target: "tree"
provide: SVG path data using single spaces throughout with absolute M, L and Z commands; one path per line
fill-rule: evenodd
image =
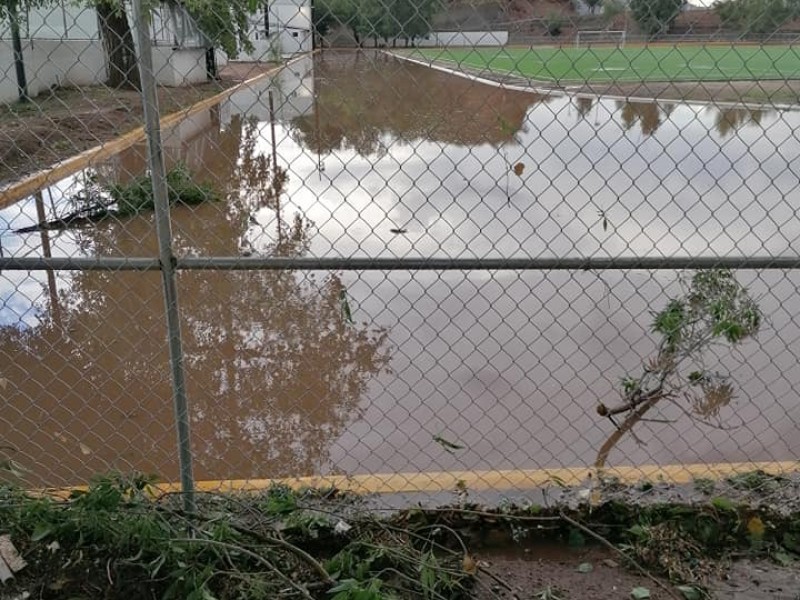
M 602 0 L 584 0 L 589 9 L 591 14 L 594 15 L 597 7 L 602 4 Z
M 349 29 L 358 45 L 361 46 L 361 40 L 359 22 L 360 0 L 313 0 L 312 13 L 312 20 L 320 35 L 324 35 L 332 26 L 337 25 L 343 26 Z
M 209 76 L 217 78 L 214 48 L 219 47 L 230 57 L 235 58 L 241 49 L 252 53 L 253 47 L 248 35 L 249 27 L 249 15 L 253 13 L 259 8 L 260 2 L 256 0 L 167 0 L 168 4 L 175 6 L 183 6 L 196 22 L 202 33 L 209 43 L 207 50 L 207 61 Z
M 124 6 L 121 0 L 90 0 L 91 4 L 97 11 L 101 37 L 105 48 L 108 62 L 108 85 L 113 88 L 127 88 L 140 89 L 140 78 L 136 58 L 136 52 L 131 29 Z
M 336 16 L 331 11 L 328 3 L 323 1 L 313 0 L 312 6 L 313 46 L 315 49 L 322 46 L 324 36 L 328 34 L 332 26 L 336 24 L 337 20 Z
M 697 271 L 684 295 L 669 300 L 665 308 L 656 314 L 650 330 L 660 338 L 655 356 L 642 366 L 639 377 L 626 375 L 621 382 L 622 403 L 611 408 L 600 402 L 596 409 L 600 416 L 609 418 L 615 424 L 615 431 L 600 448 L 595 464 L 598 469 L 604 468 L 611 451 L 621 438 L 641 420 L 647 412 L 662 401 L 676 403 L 687 402 L 692 412 L 701 420 L 716 417 L 733 399 L 734 388 L 728 375 L 709 368 L 707 358 L 720 362 L 719 346 L 725 344 L 732 348 L 753 338 L 758 332 L 763 319 L 761 310 L 746 288 L 739 283 L 730 270 Z M 618 424 L 613 417 L 623 414 L 627 416 Z
M 652 36 L 663 34 L 668 32 L 671 28 L 685 3 L 685 0 L 631 0 L 629 6 L 634 19 L 645 33 Z
M 431 31 L 431 22 L 436 10 L 436 0 L 395 0 L 392 14 L 398 27 L 392 36 L 403 38 L 406 44 L 426 35 Z
M 247 34 L 249 27 L 248 16 L 257 9 L 259 4 L 257 0 L 166 0 L 160 3 L 154 0 L 144 1 L 145 9 L 151 10 L 160 5 L 185 10 L 194 19 L 207 42 L 210 56 L 209 75 L 216 76 L 213 60 L 213 49 L 218 46 L 230 56 L 236 57 L 240 48 L 251 51 L 252 45 Z M 101 35 L 107 52 L 108 62 L 109 85 L 114 88 L 123 87 L 139 89 L 140 85 L 135 46 L 127 12 L 125 8 L 125 0 L 85 0 L 87 5 L 97 10 L 99 19 Z
M 746 34 L 755 33 L 763 34 L 776 32 L 786 21 L 797 16 L 796 3 L 791 4 L 785 0 L 723 0 L 714 3 L 714 10 L 722 22 L 723 26 L 728 26 L 736 28 Z
M 563 18 L 557 13 L 549 13 L 545 20 L 545 28 L 549 36 L 557 36 L 561 34 L 563 26 Z
M 330 28 L 336 24 L 346 26 L 351 32 L 357 44 L 361 47 L 363 38 L 372 38 L 376 46 L 378 39 L 395 42 L 398 37 L 408 42 L 425 35 L 431 30 L 431 22 L 436 6 L 436 0 L 316 0 L 312 9 L 312 17 L 316 33 L 321 36 L 328 32 Z
M 623 4 L 622 0 L 604 0 L 602 3 L 603 13 L 603 17 L 607 22 L 609 24 L 619 15 L 625 12 L 626 8 L 625 4 Z

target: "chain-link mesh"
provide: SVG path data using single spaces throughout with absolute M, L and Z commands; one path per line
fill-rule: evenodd
M 750 15 L 757 3 L 729 0 L 712 7 L 671 0 L 469 3 L 422 0 L 276 0 L 251 13 L 245 3 L 187 2 L 150 5 L 139 44 L 133 6 L 124 3 L 0 2 L 0 223 L 1 452 L 27 469 L 26 482 L 33 487 L 80 485 L 94 474 L 113 470 L 154 472 L 170 483 L 180 481 L 174 402 L 176 368 L 184 374 L 194 480 L 200 487 L 222 489 L 284 478 L 383 492 L 450 492 L 462 482 L 471 490 L 509 494 L 560 481 L 576 485 L 605 470 L 628 481 L 662 477 L 678 482 L 755 470 L 791 471 L 798 454 L 798 233 L 800 51 L 793 5 L 784 2 Z M 147 154 L 142 94 L 156 80 L 161 142 L 170 202 L 171 235 L 159 245 L 154 187 L 160 156 Z M 176 267 L 181 353 L 171 357 L 163 288 Z M 145 53 L 152 55 L 152 73 L 136 61 Z M 733 265 L 735 272 L 695 269 Z

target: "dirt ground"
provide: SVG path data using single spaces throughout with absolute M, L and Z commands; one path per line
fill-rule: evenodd
M 693 82 L 660 83 L 656 82 L 610 85 L 589 85 L 581 87 L 578 91 L 596 94 L 625 96 L 631 98 L 655 98 L 667 100 L 688 100 L 727 103 L 800 104 L 800 80 L 776 80 L 770 81 Z
M 80 88 L 64 88 L 42 93 L 27 104 L 0 105 L 0 184 L 18 179 L 27 174 L 40 170 L 61 160 L 132 130 L 142 124 L 142 110 L 139 92 L 131 90 L 112 90 L 103 86 L 92 86 Z M 230 63 L 220 70 L 220 80 L 186 87 L 162 87 L 158 89 L 159 107 L 163 116 L 211 96 L 274 67 L 272 63 Z
M 653 600 L 673 598 L 651 579 L 620 565 L 620 558 L 601 548 L 570 548 L 562 546 L 539 546 L 532 548 L 508 551 L 490 551 L 479 557 L 480 563 L 490 575 L 482 574 L 476 600 L 624 600 L 631 599 L 633 588 L 646 588 Z M 715 600 L 800 600 L 800 568 L 793 566 L 784 567 L 764 560 L 755 561 L 741 560 L 734 563 L 723 578 L 712 583 L 708 590 Z
M 633 588 L 646 588 L 650 592 L 652 600 L 669 599 L 669 595 L 648 578 L 620 566 L 618 557 L 603 549 L 597 548 L 572 548 L 556 545 L 541 545 L 518 551 L 493 551 L 479 557 L 480 563 L 490 575 L 483 574 L 475 600 L 503 599 L 534 600 L 597 600 L 630 599 Z

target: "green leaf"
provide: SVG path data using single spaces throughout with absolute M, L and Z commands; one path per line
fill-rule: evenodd
M 794 562 L 791 556 L 783 551 L 777 551 L 772 554 L 773 559 L 781 565 L 785 567 L 790 565 Z
M 736 510 L 734 503 L 730 499 L 723 497 L 716 497 L 711 500 L 711 505 L 719 510 L 732 511 Z
M 703 596 L 702 591 L 698 588 L 694 586 L 688 585 L 682 585 L 675 587 L 683 596 L 687 600 L 701 600 Z
M 585 562 L 578 565 L 577 570 L 578 572 L 583 573 L 589 573 L 593 571 L 593 567 L 591 563 Z
M 648 588 L 642 587 L 634 587 L 631 592 L 631 597 L 635 600 L 646 600 L 651 598 L 651 594 Z
M 31 536 L 31 541 L 36 542 L 40 541 L 52 534 L 53 530 L 52 526 L 48 524 L 38 524 L 34 530 Z
M 585 538 L 580 531 L 574 528 L 570 528 L 568 536 L 568 545 L 572 547 L 583 547 L 586 543 Z
M 433 435 L 433 440 L 439 444 L 448 451 L 452 453 L 452 450 L 460 450 L 465 448 L 465 446 L 457 444 L 453 442 L 449 441 L 442 437 L 437 435 Z

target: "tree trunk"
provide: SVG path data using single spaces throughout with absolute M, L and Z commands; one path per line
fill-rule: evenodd
M 113 88 L 131 88 L 139 90 L 141 85 L 133 37 L 126 13 L 123 8 L 115 3 L 103 1 L 97 3 L 97 10 L 101 33 L 107 55 L 108 77 L 108 85 Z

